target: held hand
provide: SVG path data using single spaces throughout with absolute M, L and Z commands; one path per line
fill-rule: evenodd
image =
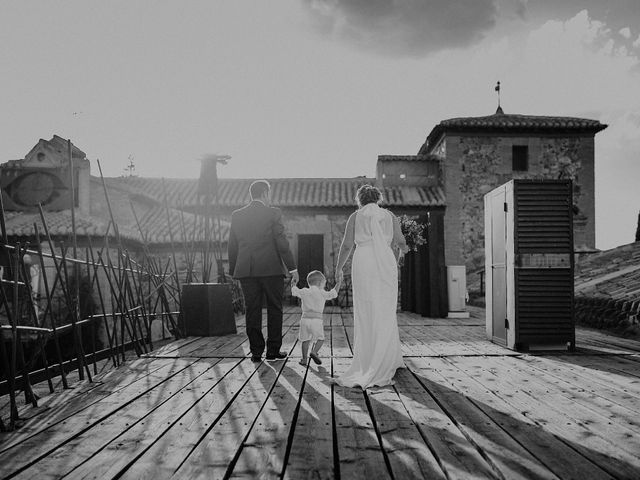
M 293 272 L 292 273 L 292 280 L 291 278 L 292 285 L 297 285 L 299 281 L 299 274 L 297 270 Z

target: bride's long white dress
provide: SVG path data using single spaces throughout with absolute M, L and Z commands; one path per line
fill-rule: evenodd
M 355 250 L 352 262 L 352 277 L 354 328 L 353 361 L 347 371 L 336 380 L 338 384 L 350 387 L 359 386 L 364 389 L 374 386 L 391 385 L 397 368 L 404 367 L 400 344 L 397 320 L 398 273 L 396 260 L 391 247 L 393 236 L 393 219 L 391 213 L 372 202 L 356 211 L 355 224 Z

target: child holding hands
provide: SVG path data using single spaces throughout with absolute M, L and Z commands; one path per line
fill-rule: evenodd
M 326 283 L 326 279 L 322 272 L 315 270 L 307 274 L 307 282 L 310 287 L 299 289 L 293 282 L 291 288 L 292 295 L 302 300 L 302 313 L 299 334 L 299 340 L 301 341 L 302 357 L 300 361 L 300 365 L 306 365 L 308 360 L 307 355 L 317 364 L 323 363 L 317 354 L 322 345 L 324 340 L 323 317 L 323 311 L 326 300 L 333 299 L 337 297 L 340 286 L 342 274 L 340 275 L 334 288 L 328 291 L 325 290 Z M 310 354 L 308 349 L 311 344 L 313 345 Z

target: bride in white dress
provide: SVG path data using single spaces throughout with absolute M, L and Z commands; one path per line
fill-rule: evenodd
M 360 208 L 349 217 L 339 254 L 337 270 L 341 275 L 345 264 L 355 244 L 355 251 L 352 262 L 352 275 L 354 330 L 353 355 L 352 363 L 346 372 L 335 380 L 338 384 L 349 387 L 359 386 L 364 389 L 375 386 L 391 385 L 397 368 L 404 367 L 397 323 L 398 272 L 397 261 L 408 249 L 397 218 L 389 211 L 378 206 L 382 198 L 381 191 L 371 185 L 364 185 L 358 189 L 356 199 Z

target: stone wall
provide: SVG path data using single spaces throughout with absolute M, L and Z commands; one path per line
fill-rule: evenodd
M 376 175 L 378 186 L 417 186 L 432 187 L 440 185 L 441 173 L 441 166 L 438 157 L 425 155 L 423 156 L 380 156 L 376 168 Z
M 324 264 L 324 273 L 327 278 L 327 287 L 333 287 L 339 251 L 348 218 L 351 212 L 346 210 L 343 214 L 304 214 L 300 213 L 294 214 L 283 212 L 285 227 L 294 257 L 298 263 L 298 234 L 320 234 L 324 236 L 323 248 Z M 344 270 L 346 283 L 341 286 L 340 299 L 346 301 L 347 295 L 346 291 L 350 284 L 351 259 L 349 260 Z M 306 279 L 300 278 L 300 285 L 306 286 Z M 284 295 L 289 296 L 288 287 Z
M 568 178 L 574 181 L 574 203 L 577 207 L 575 242 L 578 247 L 586 246 L 591 248 L 595 247 L 593 165 L 593 137 L 508 137 L 469 136 L 448 138 L 448 154 L 445 168 L 447 207 L 445 221 L 446 263 L 450 265 L 459 260 L 466 264 L 468 274 L 484 267 L 484 212 L 483 197 L 488 192 L 512 179 L 549 179 Z M 529 145 L 529 163 L 527 171 L 512 171 L 512 145 Z

